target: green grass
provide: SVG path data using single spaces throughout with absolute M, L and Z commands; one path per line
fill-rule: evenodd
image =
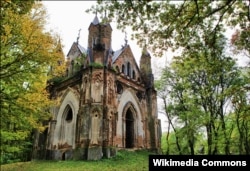
M 1 171 L 147 171 L 148 169 L 148 156 L 150 153 L 146 151 L 138 151 L 132 152 L 121 150 L 123 151 L 118 151 L 117 156 L 109 159 L 104 159 L 97 161 L 72 161 L 74 160 L 66 161 L 41 161 L 21 162 L 3 165 L 1 165 Z
M 167 133 L 165 131 L 162 135 L 161 140 L 161 146 L 163 154 L 165 154 L 167 149 L 167 144 L 166 137 Z

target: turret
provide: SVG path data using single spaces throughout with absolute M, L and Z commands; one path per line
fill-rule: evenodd
M 147 50 L 145 45 L 144 48 L 143 48 L 141 57 L 140 61 L 140 65 L 141 77 L 143 82 L 146 86 L 148 88 L 152 88 L 153 86 L 153 82 L 154 80 L 152 72 L 151 61 L 151 56 L 149 52 Z
M 110 25 L 105 18 L 104 22 L 99 22 L 99 20 L 97 16 L 96 15 L 94 19 L 91 23 L 89 27 L 88 46 L 90 61 L 90 62 L 94 62 L 103 63 L 106 61 L 106 57 L 109 52 L 111 48 L 111 41 L 112 29 Z M 105 53 L 100 53 L 100 52 L 104 52 Z

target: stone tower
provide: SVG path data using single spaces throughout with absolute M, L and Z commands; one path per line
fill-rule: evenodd
M 146 95 L 145 97 L 147 105 L 148 103 L 147 113 L 148 123 L 148 127 L 151 128 L 150 139 L 150 144 L 153 146 L 157 147 L 157 144 L 159 144 L 158 134 L 159 130 L 156 130 L 160 128 L 154 126 L 160 124 L 159 120 L 156 119 L 154 113 L 157 111 L 153 111 L 157 108 L 157 93 L 155 89 L 154 88 L 154 77 L 152 71 L 151 60 L 151 56 L 149 52 L 147 51 L 146 46 L 146 44 L 143 48 L 142 53 L 140 60 L 140 68 L 142 81 L 144 84 L 146 89 L 145 91 Z
M 156 92 L 153 85 L 153 76 L 151 66 L 151 57 L 144 47 L 141 57 L 140 68 L 138 66 L 130 47 L 126 42 L 121 49 L 113 51 L 111 46 L 112 38 L 112 29 L 110 24 L 106 22 L 100 22 L 96 15 L 89 26 L 88 45 L 87 49 L 83 48 L 78 41 L 74 42 L 67 56 L 67 64 L 66 76 L 59 81 L 51 80 L 48 83 L 48 89 L 52 99 L 59 101 L 58 105 L 51 107 L 52 118 L 44 124 L 49 128 L 43 133 L 39 133 L 35 134 L 34 149 L 34 158 L 60 160 L 78 159 L 87 160 L 97 160 L 103 157 L 108 157 L 115 156 L 117 150 L 130 148 L 135 149 L 146 149 L 159 151 L 161 147 L 161 128 L 160 121 L 157 117 L 157 107 Z
M 142 80 L 147 88 L 152 88 L 153 86 L 153 82 L 154 82 L 152 70 L 151 63 L 151 56 L 149 52 L 147 51 L 146 46 L 144 46 L 142 52 L 142 54 L 140 60 L 140 67 Z
M 107 57 L 108 57 L 111 46 L 111 41 L 112 29 L 109 23 L 100 23 L 96 15 L 93 21 L 90 25 L 89 28 L 88 42 L 88 46 L 89 54 L 92 56 L 89 56 L 91 61 L 90 62 L 100 63 L 105 64 L 107 63 Z

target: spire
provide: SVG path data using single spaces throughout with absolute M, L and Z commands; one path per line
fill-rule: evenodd
M 92 22 L 92 24 L 97 25 L 99 24 L 99 20 L 97 16 L 97 14 Z
M 94 21 L 93 19 L 92 24 L 97 25 L 99 24 L 99 20 L 97 16 L 97 6 L 96 8 Z

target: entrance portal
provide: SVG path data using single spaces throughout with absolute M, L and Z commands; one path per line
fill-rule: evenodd
M 65 152 L 63 152 L 62 157 L 63 162 L 65 159 Z
M 133 148 L 134 146 L 134 120 L 132 111 L 129 109 L 131 108 L 129 108 L 126 113 L 126 133 L 125 144 L 125 148 Z

